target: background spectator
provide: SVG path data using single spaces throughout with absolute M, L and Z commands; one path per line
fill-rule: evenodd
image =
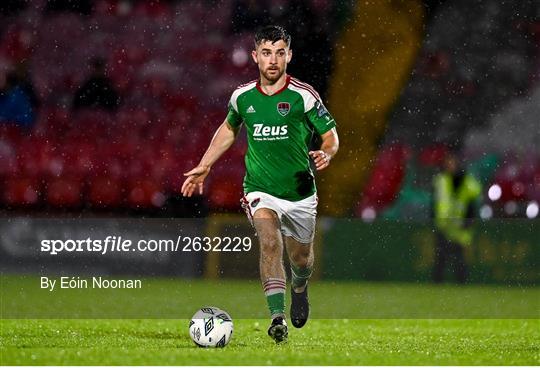
M 456 156 L 449 152 L 445 159 L 443 172 L 434 177 L 434 211 L 437 236 L 433 277 L 435 282 L 443 282 L 445 267 L 449 260 L 458 282 L 462 283 L 466 282 L 467 270 L 462 247 L 467 247 L 472 245 L 474 233 L 467 220 L 473 217 L 472 204 L 481 194 L 481 186 L 473 176 L 465 172 L 461 167 Z
M 40 100 L 36 93 L 32 78 L 29 72 L 26 62 L 21 62 L 16 66 L 14 73 L 16 79 L 16 83 L 25 93 L 28 97 L 31 105 L 34 110 L 40 107 Z
M 112 84 L 112 81 L 106 76 L 105 67 L 105 61 L 99 57 L 90 62 L 93 70 L 91 75 L 76 92 L 72 107 L 76 110 L 83 107 L 98 108 L 104 109 L 110 111 L 114 111 L 118 108 L 120 101 L 119 96 Z
M 0 121 L 14 123 L 24 127 L 28 127 L 32 125 L 34 121 L 34 113 L 31 102 L 31 98 L 25 91 L 24 87 L 18 84 L 18 80 L 16 74 L 12 71 L 8 72 L 0 72 Z

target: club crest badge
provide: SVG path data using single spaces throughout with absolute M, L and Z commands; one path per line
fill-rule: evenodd
M 279 102 L 277 105 L 277 109 L 280 115 L 285 116 L 289 113 L 290 109 L 290 104 L 286 102 Z

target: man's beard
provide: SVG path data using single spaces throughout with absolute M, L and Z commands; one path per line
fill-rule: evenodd
M 284 73 L 284 70 L 280 70 L 278 69 L 276 74 L 272 75 L 271 76 L 268 72 L 268 70 L 262 72 L 262 73 L 266 80 L 267 80 L 270 82 L 275 82 L 279 80 Z

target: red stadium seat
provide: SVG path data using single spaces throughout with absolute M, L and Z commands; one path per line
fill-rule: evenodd
M 27 178 L 10 178 L 6 179 L 3 191 L 3 202 L 9 206 L 18 207 L 25 207 L 31 205 L 37 204 L 40 198 L 39 197 L 40 192 L 38 183 L 36 180 Z
M 96 147 L 89 143 L 77 142 L 69 142 L 63 146 L 61 152 L 61 156 L 64 162 L 64 172 L 68 175 L 77 176 L 83 178 L 90 174 L 95 165 L 96 157 Z
M 4 140 L 10 142 L 16 146 L 25 135 L 26 135 L 20 126 L 6 122 L 0 122 L 0 140 Z
M 63 136 L 72 126 L 69 111 L 65 109 L 53 107 L 43 107 L 38 114 L 34 130 L 45 136 L 54 137 Z
M 179 109 L 183 109 L 191 113 L 195 112 L 197 107 L 198 101 L 194 96 L 183 94 L 175 93 L 177 94 L 168 94 L 163 97 L 162 101 L 163 107 L 167 113 L 174 113 Z
M 208 188 L 208 197 L 211 207 L 216 210 L 221 210 L 232 211 L 240 209 L 240 198 L 242 198 L 243 194 L 242 182 L 238 180 L 212 180 Z
M 5 176 L 9 176 L 13 177 L 18 171 L 18 165 L 16 151 L 14 144 L 8 140 L 0 139 L 0 177 Z
M 124 197 L 124 189 L 122 188 L 121 181 L 116 178 L 102 176 L 91 180 L 89 187 L 88 199 L 92 207 L 103 208 L 118 208 L 123 205 Z
M 368 205 L 376 209 L 380 209 L 389 205 L 398 195 L 405 173 L 406 159 L 409 151 L 403 145 L 393 145 L 383 149 L 379 154 L 371 175 L 364 190 L 362 199 L 359 211 Z
M 138 2 L 135 8 L 135 13 L 138 15 L 144 15 L 153 18 L 160 18 L 171 15 L 172 11 L 169 4 L 166 2 L 157 0 L 159 1 L 145 2 Z
M 81 181 L 73 179 L 60 178 L 56 178 L 49 181 L 46 185 L 46 201 L 50 206 L 64 208 L 72 208 L 81 206 L 82 202 L 82 186 Z
M 216 165 L 212 171 L 208 181 L 207 194 L 211 207 L 217 210 L 239 210 L 240 206 L 239 201 L 243 194 L 243 184 L 244 168 L 242 160 L 231 158 L 231 154 L 226 154 L 220 162 Z
M 539 165 L 533 177 L 531 186 L 528 193 L 528 197 L 532 200 L 536 200 L 536 201 L 540 202 L 540 165 Z
M 32 177 L 36 178 L 50 173 L 53 144 L 48 139 L 39 137 L 29 137 L 22 140 L 18 148 L 19 166 L 22 173 L 28 177 Z
M 100 1 L 96 1 L 94 8 L 95 8 L 95 13 L 99 14 L 101 16 L 111 15 L 115 15 L 118 9 L 118 1 L 112 0 L 98 0 Z
M 418 159 L 419 163 L 425 166 L 434 167 L 441 167 L 448 152 L 448 148 L 444 145 L 440 144 L 435 144 L 424 148 L 421 152 Z
M 522 168 L 519 161 L 514 158 L 510 158 L 505 165 L 498 170 L 495 175 L 494 180 L 501 188 L 501 195 L 500 199 L 502 203 L 509 201 L 517 201 L 524 200 L 526 196 L 526 188 L 521 178 Z
M 16 63 L 20 62 L 30 57 L 32 53 L 32 48 L 36 37 L 32 30 L 19 24 L 15 23 L 11 24 L 7 23 L 8 26 L 3 31 L 2 39 L 0 39 L 0 54 L 6 58 Z
M 144 208 L 157 208 L 162 207 L 165 203 L 166 198 L 160 186 L 153 180 L 145 179 L 147 180 L 137 180 L 132 182 L 129 187 L 128 194 L 128 205 L 133 208 L 139 209 Z

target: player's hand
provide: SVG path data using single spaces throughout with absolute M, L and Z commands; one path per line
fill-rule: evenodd
M 326 153 L 322 150 L 317 150 L 319 151 L 310 151 L 309 154 L 310 156 L 314 161 L 316 168 L 317 171 L 323 170 L 325 168 L 329 166 L 331 157 Z
M 200 165 L 183 175 L 187 177 L 182 186 L 181 191 L 183 196 L 187 197 L 191 197 L 196 189 L 201 196 L 203 192 L 204 181 L 206 177 L 210 171 L 210 167 L 202 165 Z

